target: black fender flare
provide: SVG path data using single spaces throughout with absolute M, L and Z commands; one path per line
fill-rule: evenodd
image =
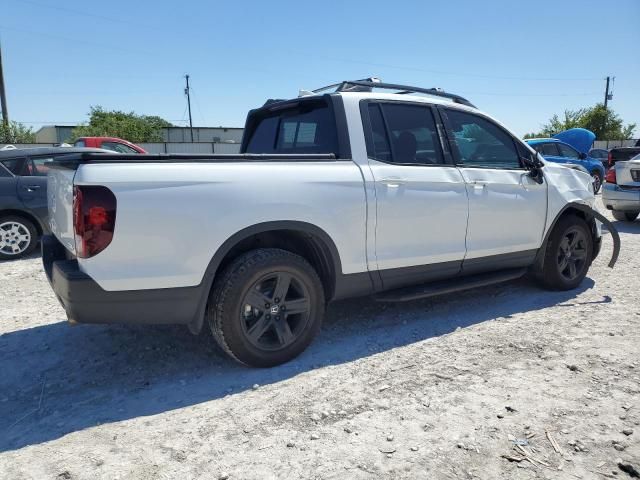
M 251 225 L 233 234 L 216 250 L 207 267 L 200 285 L 201 292 L 199 305 L 196 316 L 188 325 L 191 332 L 197 334 L 201 331 L 204 321 L 205 311 L 211 289 L 217 273 L 223 260 L 233 247 L 242 241 L 254 235 L 279 230 L 292 230 L 318 238 L 328 250 L 327 254 L 335 281 L 342 276 L 341 260 L 336 245 L 328 234 L 320 228 L 312 224 L 301 221 L 270 221 Z
M 611 258 L 608 264 L 609 269 L 615 266 L 619 255 L 621 243 L 619 233 L 615 227 L 606 217 L 596 210 L 587 205 L 576 202 L 571 202 L 563 207 L 554 219 L 545 236 L 540 249 L 538 252 L 535 262 L 536 269 L 540 269 L 544 260 L 547 244 L 551 233 L 554 229 L 559 219 L 570 209 L 578 210 L 584 212 L 588 219 L 596 219 L 605 225 L 610 233 L 613 241 L 613 250 Z

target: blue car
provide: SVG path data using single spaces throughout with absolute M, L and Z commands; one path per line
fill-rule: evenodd
M 593 182 L 594 193 L 598 193 L 601 187 L 605 174 L 605 169 L 599 159 L 589 157 L 587 153 L 593 143 L 595 136 L 591 131 L 585 129 L 575 128 L 559 133 L 550 138 L 527 139 L 526 142 L 539 153 L 543 156 L 545 160 L 560 163 L 566 163 L 579 165 L 585 168 L 592 176 Z

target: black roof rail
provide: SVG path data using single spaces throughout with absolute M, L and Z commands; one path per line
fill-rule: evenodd
M 437 88 L 425 88 L 394 84 L 385 83 L 373 78 L 358 80 L 346 81 L 330 85 L 312 91 L 316 93 L 332 88 L 337 87 L 335 92 L 371 92 L 374 88 L 394 90 L 399 90 L 399 94 L 418 93 L 422 93 L 430 95 L 449 99 L 456 103 L 468 106 L 474 108 L 478 108 L 465 98 L 456 94 L 449 93 Z

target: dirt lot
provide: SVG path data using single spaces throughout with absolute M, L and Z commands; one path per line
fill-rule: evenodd
M 606 235 L 602 253 L 578 291 L 547 293 L 526 280 L 410 304 L 385 305 L 362 299 L 332 305 L 321 336 L 302 357 L 282 367 L 266 370 L 247 370 L 222 357 L 207 336 L 193 337 L 183 328 L 133 328 L 114 326 L 69 326 L 44 277 L 38 257 L 0 264 L 1 291 L 0 319 L 0 478 L 70 479 L 117 478 L 154 479 L 198 478 L 221 479 L 312 478 L 426 478 L 431 479 L 632 478 L 634 468 L 640 470 L 640 275 L 640 223 L 617 224 L 622 236 L 622 254 L 614 271 L 605 267 L 612 247 Z

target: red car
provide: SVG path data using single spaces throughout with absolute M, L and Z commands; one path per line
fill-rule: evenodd
M 75 141 L 74 146 L 77 147 L 81 147 L 100 148 L 114 151 L 118 153 L 137 154 L 144 154 L 149 153 L 139 146 L 122 139 L 113 137 L 80 137 Z

